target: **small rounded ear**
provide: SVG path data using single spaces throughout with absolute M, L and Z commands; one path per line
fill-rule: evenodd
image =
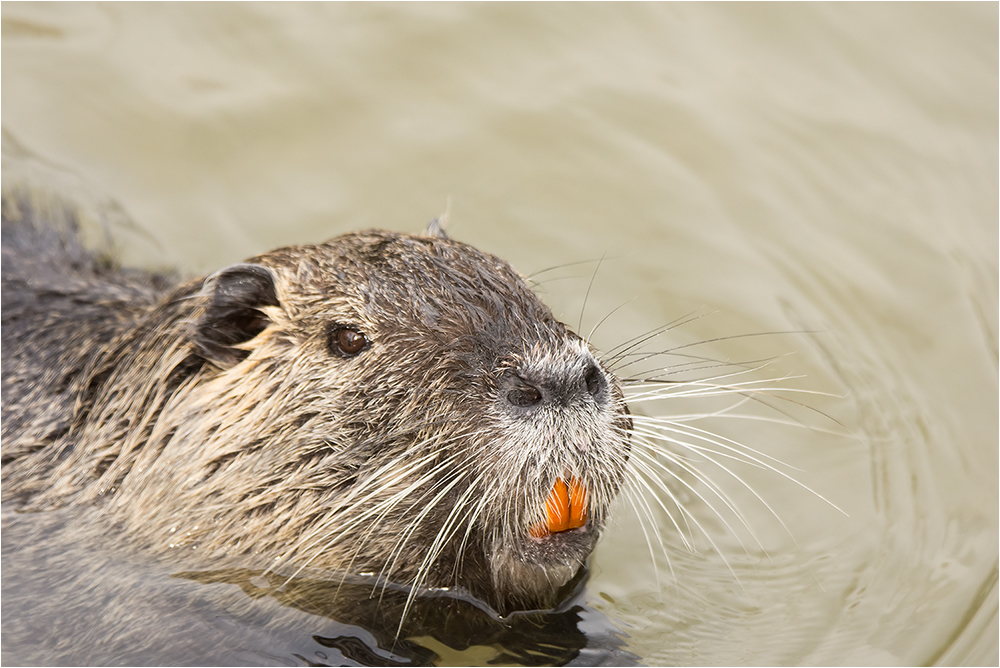
M 263 266 L 254 264 L 236 264 L 220 271 L 207 278 L 203 285 L 203 294 L 211 295 L 211 300 L 196 324 L 192 337 L 195 348 L 202 357 L 224 368 L 234 365 L 246 357 L 249 353 L 231 346 L 250 340 L 266 328 L 270 321 L 260 308 L 279 305 L 274 282 L 275 278 L 271 270 Z

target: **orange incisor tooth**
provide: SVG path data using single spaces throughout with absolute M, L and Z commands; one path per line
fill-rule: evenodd
M 578 478 L 572 477 L 568 486 L 564 480 L 560 478 L 556 480 L 546 500 L 545 506 L 546 516 L 546 522 L 537 524 L 529 529 L 530 535 L 537 538 L 545 538 L 551 534 L 581 527 L 586 525 L 588 501 L 586 488 Z
M 587 511 L 588 501 L 586 488 L 578 478 L 572 477 L 569 487 L 569 495 L 570 515 L 568 524 L 568 528 L 578 528 L 583 526 L 587 520 Z
M 546 508 L 549 531 L 553 533 L 567 530 L 569 526 L 571 510 L 570 507 L 570 500 L 566 484 L 560 477 L 556 481 L 546 501 Z

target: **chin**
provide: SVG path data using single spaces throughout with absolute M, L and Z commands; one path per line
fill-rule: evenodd
M 599 533 L 588 524 L 582 527 L 541 537 L 527 536 L 513 545 L 501 546 L 494 550 L 489 562 L 494 588 L 499 596 L 499 612 L 504 613 L 514 610 L 544 609 L 554 607 L 564 594 L 567 587 L 585 566 L 586 560 L 596 543 Z

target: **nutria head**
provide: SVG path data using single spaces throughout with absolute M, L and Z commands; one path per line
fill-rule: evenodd
M 152 349 L 147 361 L 136 357 L 114 373 L 98 402 L 136 402 L 123 388 L 139 388 L 145 375 L 177 377 L 156 415 L 133 417 L 148 435 L 126 470 L 103 476 L 114 483 L 113 516 L 147 544 L 201 555 L 207 559 L 250 558 L 281 572 L 365 572 L 417 588 L 461 586 L 500 610 L 550 606 L 592 550 L 623 479 L 631 421 L 618 383 L 583 340 L 557 321 L 509 265 L 497 258 L 441 236 L 411 236 L 371 230 L 342 236 L 320 245 L 282 248 L 221 271 L 173 298 L 187 316 L 175 319 L 182 341 L 137 346 Z M 198 369 L 181 379 L 176 369 Z

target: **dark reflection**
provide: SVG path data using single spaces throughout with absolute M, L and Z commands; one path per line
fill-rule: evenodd
M 482 603 L 459 591 L 431 591 L 415 598 L 400 625 L 409 591 L 401 587 L 356 577 L 336 581 L 288 577 L 243 569 L 220 570 L 177 573 L 177 577 L 205 584 L 224 583 L 238 586 L 251 598 L 271 597 L 282 605 L 358 628 L 358 633 L 333 637 L 311 636 L 318 645 L 336 650 L 348 661 L 361 665 L 405 666 L 478 661 L 493 665 L 564 665 L 577 659 L 589 639 L 579 627 L 585 609 L 581 604 L 586 574 L 584 570 L 567 585 L 562 605 L 553 610 L 517 612 L 501 617 Z M 620 639 L 612 631 L 601 642 L 605 645 L 597 656 L 587 656 L 582 663 L 622 662 L 635 659 L 620 649 Z M 300 660 L 316 666 L 315 660 L 298 656 Z M 474 656 L 458 654 L 476 648 Z
M 369 666 L 392 666 L 431 665 L 438 656 L 430 650 L 408 643 L 412 648 L 409 661 L 394 660 L 377 653 L 362 640 L 353 636 L 340 636 L 333 638 L 326 638 L 319 636 L 312 636 L 318 644 L 336 649 L 346 658 L 360 665 Z

